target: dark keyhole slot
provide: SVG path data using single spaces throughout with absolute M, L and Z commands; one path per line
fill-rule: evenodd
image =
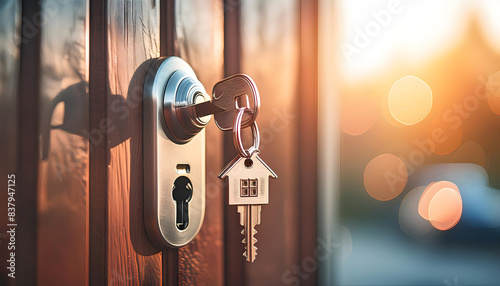
M 190 165 L 188 164 L 177 164 L 176 167 L 176 172 L 179 174 L 189 174 L 190 172 Z
M 180 176 L 174 181 L 174 185 L 172 193 L 173 198 L 176 203 L 176 225 L 179 230 L 184 230 L 188 227 L 189 223 L 189 219 L 188 204 L 192 197 L 193 189 L 191 181 L 185 176 Z

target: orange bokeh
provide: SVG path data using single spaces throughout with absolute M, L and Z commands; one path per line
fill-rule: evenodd
M 382 110 L 382 114 L 385 120 L 390 124 L 395 127 L 401 128 L 407 126 L 408 126 L 395 119 L 394 117 L 391 113 L 389 107 L 388 100 L 389 96 L 389 92 L 387 92 L 384 97 L 383 99 Z
M 430 124 L 427 135 L 428 139 L 433 142 L 433 148 L 431 148 L 431 151 L 437 154 L 442 155 L 449 154 L 460 146 L 463 137 L 463 133 L 462 124 L 457 123 L 453 124 L 447 120 L 447 117 L 441 116 L 437 118 Z
M 405 76 L 397 80 L 391 87 L 388 97 L 388 108 L 391 115 L 399 122 L 405 125 L 412 125 L 417 123 L 424 119 L 429 113 L 432 107 L 433 98 L 431 89 L 424 81 L 417 77 L 409 75 L 410 76 Z
M 423 218 L 429 221 L 433 227 L 439 230 L 449 230 L 457 224 L 461 217 L 463 207 L 462 206 L 462 199 L 458 188 L 454 183 L 447 181 L 431 182 L 423 192 L 418 204 L 418 214 Z
M 347 99 L 343 102 L 342 107 L 340 122 L 341 130 L 347 134 L 355 136 L 363 134 L 373 126 L 375 120 L 375 116 L 374 105 L 367 101 L 366 99 L 357 97 L 359 98 L 351 98 Z
M 456 190 L 448 188 L 443 188 L 436 193 L 432 199 L 429 205 L 429 221 L 436 229 L 441 230 L 446 230 L 450 229 L 456 225 L 461 218 L 462 210 L 462 199 L 460 193 Z
M 458 191 L 458 187 L 454 183 L 447 181 L 440 181 L 438 182 L 433 182 L 428 185 L 422 195 L 419 201 L 418 207 L 418 211 L 419 215 L 423 217 L 424 219 L 429 220 L 429 206 L 432 199 L 441 189 L 452 189 Z
M 403 161 L 393 154 L 382 154 L 372 159 L 367 165 L 364 172 L 364 186 L 369 195 L 378 200 L 383 201 L 388 201 L 398 196 L 403 191 L 406 186 L 408 178 L 408 171 Z

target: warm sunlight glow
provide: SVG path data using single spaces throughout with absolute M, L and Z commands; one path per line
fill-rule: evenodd
M 342 76 L 348 78 L 356 78 L 357 76 L 373 74 L 390 67 L 395 58 L 410 64 L 417 64 L 447 49 L 456 43 L 465 29 L 467 22 L 462 20 L 470 12 L 470 7 L 462 1 L 420 1 L 404 0 L 392 1 L 358 0 L 356 1 L 340 1 L 338 16 L 342 25 L 340 31 L 340 46 L 338 56 L 338 61 L 343 72 Z
M 436 193 L 433 197 L 429 205 L 429 220 L 434 227 L 439 230 L 446 230 L 450 229 L 456 225 L 461 218 L 462 210 L 462 199 L 458 191 L 450 188 L 443 188 Z
M 369 162 L 365 169 L 364 176 L 364 186 L 369 195 L 378 200 L 383 201 L 388 201 L 398 196 L 405 188 L 408 178 L 408 171 L 403 161 L 393 154 L 383 154 L 376 157 Z
M 340 123 L 342 131 L 348 134 L 353 135 L 358 135 L 362 134 L 372 127 L 374 123 L 375 117 L 374 105 L 369 102 L 365 99 L 361 98 L 348 98 L 343 104 L 343 109 L 341 113 L 341 118 Z
M 389 111 L 396 120 L 406 125 L 413 125 L 425 118 L 430 111 L 432 106 L 432 92 L 429 86 L 422 80 L 414 76 L 405 76 L 396 81 L 392 86 L 389 93 L 388 100 Z

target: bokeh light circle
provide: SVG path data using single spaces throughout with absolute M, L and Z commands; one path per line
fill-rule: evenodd
M 408 180 L 408 172 L 404 162 L 395 155 L 386 153 L 373 158 L 367 165 L 364 172 L 364 186 L 369 195 L 378 200 L 383 201 L 388 201 L 398 196 L 405 188 Z
M 398 79 L 391 87 L 388 98 L 388 105 L 390 114 L 399 122 L 406 125 L 412 125 L 417 123 L 424 119 L 429 113 L 432 107 L 432 101 L 433 101 L 431 88 L 422 80 L 417 77 L 409 75 Z
M 440 190 L 445 189 L 452 189 L 459 193 L 458 188 L 454 183 L 447 181 L 440 181 L 436 182 L 431 182 L 425 189 L 419 201 L 418 208 L 418 212 L 421 217 L 429 221 L 429 207 L 431 202 L 433 198 Z
M 461 217 L 463 207 L 462 203 L 462 199 L 460 193 L 456 190 L 448 188 L 443 188 L 436 193 L 433 197 L 429 205 L 429 221 L 436 229 L 441 230 L 448 230 L 455 226 L 459 221 Z

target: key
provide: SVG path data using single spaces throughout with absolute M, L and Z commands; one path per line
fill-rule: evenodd
M 244 237 L 242 242 L 245 246 L 243 256 L 245 256 L 247 261 L 252 262 L 255 260 L 257 253 L 257 248 L 255 244 L 257 240 L 254 235 L 258 232 L 255 229 L 256 225 L 260 224 L 261 214 L 261 205 L 238 205 L 238 212 L 240 215 L 240 223 L 243 227 L 242 233 Z
M 245 250 L 243 254 L 248 262 L 253 262 L 257 254 L 255 244 L 257 241 L 255 237 L 256 232 L 255 228 L 261 221 L 261 205 L 269 204 L 269 178 L 277 178 L 277 176 L 257 154 L 259 152 L 255 152 L 248 158 L 239 155 L 230 162 L 220 173 L 218 177 L 222 179 L 228 176 L 228 184 L 229 188 L 228 199 L 229 205 L 237 205 L 240 216 L 240 223 L 243 227 L 242 233 L 244 237 L 242 241 L 245 245 Z
M 248 76 L 243 74 L 237 74 L 222 80 L 215 84 L 212 93 L 212 101 L 208 101 L 198 104 L 193 105 L 186 107 L 193 110 L 194 114 L 199 118 L 213 114 L 216 125 L 223 131 L 232 130 L 235 116 L 240 108 L 245 107 L 249 109 L 243 116 L 241 128 L 249 127 L 256 119 L 260 106 L 260 97 L 256 86 L 252 79 Z

